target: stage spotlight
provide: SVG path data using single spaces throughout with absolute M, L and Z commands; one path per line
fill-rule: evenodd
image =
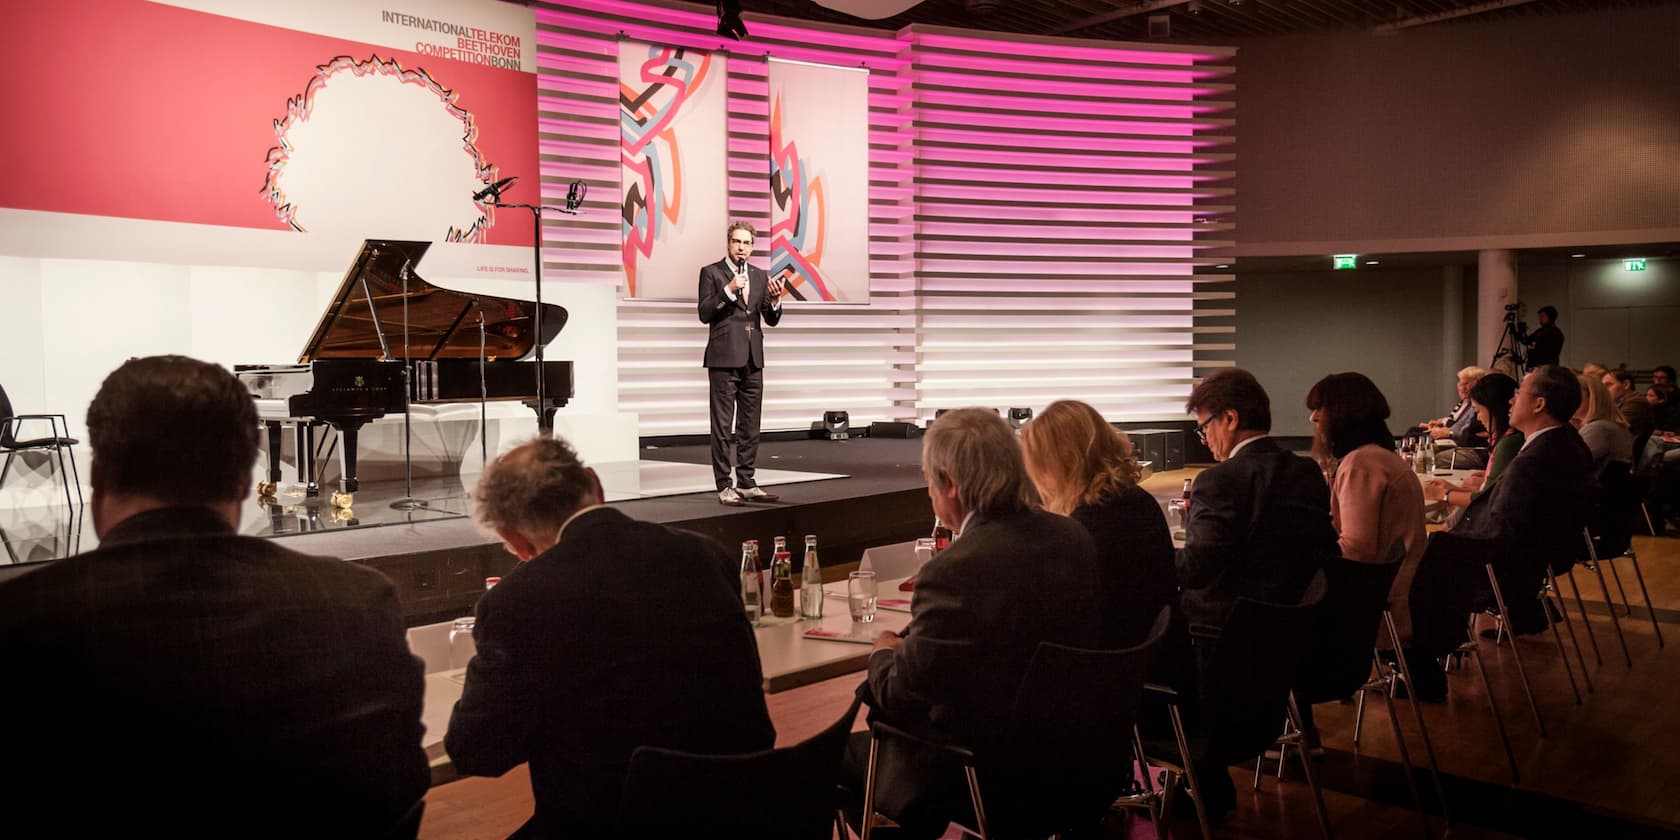
M 849 439 L 849 414 L 845 411 L 824 411 L 822 424 L 828 440 L 844 440 Z
M 718 0 L 717 7 L 718 23 L 716 31 L 718 35 L 741 41 L 747 35 L 748 31 L 741 18 L 742 9 L 740 0 Z
M 1024 427 L 1033 417 L 1033 410 L 1029 407 L 1013 407 L 1008 410 L 1008 420 L 1011 427 L 1017 431 Z

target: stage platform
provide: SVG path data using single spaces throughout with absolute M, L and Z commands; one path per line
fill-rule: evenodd
M 735 550 L 743 540 L 757 538 L 767 548 L 777 534 L 788 537 L 798 556 L 805 534 L 817 534 L 827 575 L 837 574 L 858 561 L 864 548 L 927 535 L 933 516 L 920 469 L 920 440 L 862 438 L 843 441 L 764 441 L 759 452 L 758 481 L 782 496 L 778 502 L 727 508 L 716 501 L 706 445 L 643 448 L 641 461 L 598 466 L 610 504 L 633 517 L 704 533 Z M 499 543 L 466 516 L 474 475 L 417 479 L 412 496 L 426 503 L 416 510 L 392 510 L 390 503 L 405 496 L 403 481 L 364 483 L 348 516 L 321 504 L 282 492 L 273 505 L 250 504 L 243 532 L 272 538 L 295 550 L 352 560 L 381 570 L 395 582 L 410 627 L 466 614 L 481 593 L 484 577 L 506 573 L 515 563 Z M 84 510 L 58 506 L 0 511 L 0 579 L 28 570 L 28 562 L 54 559 L 94 548 L 97 542 Z

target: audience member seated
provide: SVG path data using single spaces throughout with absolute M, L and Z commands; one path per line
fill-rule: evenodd
M 1606 373 L 1601 379 L 1627 423 L 1629 430 L 1636 442 L 1648 438 L 1655 427 L 1651 407 L 1635 386 L 1633 373 L 1625 369 L 1617 369 Z
M 1454 507 L 1466 507 L 1476 495 L 1486 491 L 1500 476 L 1522 446 L 1524 438 L 1521 432 L 1511 427 L 1509 421 L 1511 401 L 1518 387 L 1514 379 L 1497 372 L 1484 377 L 1473 390 L 1471 398 L 1480 423 L 1488 430 L 1489 440 L 1493 443 L 1487 469 L 1472 472 L 1462 483 L 1456 483 L 1443 479 L 1432 479 L 1423 486 L 1425 497 L 1430 502 L 1442 501 Z
M 1390 594 L 1396 624 L 1402 635 L 1409 633 L 1410 619 L 1407 601 L 1412 577 L 1426 542 L 1423 489 L 1410 467 L 1396 452 L 1393 437 L 1385 422 L 1390 415 L 1389 405 L 1378 387 L 1362 374 L 1351 372 L 1328 375 L 1313 386 L 1305 401 L 1315 428 L 1314 455 L 1333 461 L 1330 504 L 1332 524 L 1337 533 L 1341 556 L 1358 562 L 1383 563 L 1396 540 L 1403 542 L 1406 553 Z
M 1469 366 L 1458 372 L 1456 387 L 1459 401 L 1447 417 L 1430 421 L 1423 427 L 1438 448 L 1436 457 L 1439 467 L 1477 468 L 1486 464 L 1486 453 L 1477 450 L 1487 445 L 1484 428 L 1474 412 L 1469 395 L 1470 391 L 1488 372 L 1477 366 Z
M 1653 369 L 1652 376 L 1653 384 L 1663 387 L 1672 392 L 1676 386 L 1676 370 L 1670 365 L 1659 365 Z
M 1580 382 L 1566 369 L 1551 364 L 1528 374 L 1512 400 L 1511 424 L 1525 435 L 1524 445 L 1496 483 L 1472 501 L 1460 523 L 1452 531 L 1432 534 L 1410 591 L 1413 625 L 1411 649 L 1406 651 L 1417 697 L 1428 701 L 1445 697 L 1445 676 L 1436 661 L 1462 643 L 1469 612 L 1494 604 L 1483 564 L 1492 562 L 1506 598 L 1509 625 L 1516 634 L 1537 632 L 1546 626 L 1546 618 L 1536 599 L 1547 565 L 1580 544 L 1580 533 L 1591 502 L 1592 455 L 1569 422 L 1580 401 Z
M 1602 364 L 1597 362 L 1588 362 L 1582 368 L 1580 373 L 1597 379 L 1601 378 L 1609 372 L 1608 368 Z
M 1210 374 L 1192 391 L 1185 408 L 1197 418 L 1196 432 L 1219 463 L 1199 474 L 1193 485 L 1186 526 L 1186 545 L 1176 556 L 1181 606 L 1193 634 L 1218 633 L 1239 596 L 1275 603 L 1295 603 L 1326 560 L 1340 552 L 1330 513 L 1329 488 L 1317 463 L 1283 449 L 1268 435 L 1272 422 L 1268 395 L 1250 372 L 1230 367 Z M 1235 790 L 1226 767 L 1196 767 L 1209 815 L 1218 818 L 1235 805 Z
M 886 631 L 876 639 L 863 688 L 874 715 L 913 731 L 936 732 L 983 751 L 1008 715 L 1032 655 L 1041 641 L 1092 649 L 1099 644 L 1102 625 L 1096 552 L 1090 536 L 1075 520 L 1031 508 L 1033 493 L 1016 439 L 1008 424 L 989 409 L 962 409 L 944 414 L 931 425 L 923 441 L 923 465 L 933 509 L 943 522 L 959 524 L 954 542 L 921 570 L 913 596 L 911 620 L 902 637 Z M 942 751 L 888 739 L 879 754 L 876 809 L 903 825 L 907 837 L 939 837 L 951 819 L 969 813 L 969 795 L 962 767 Z M 861 803 L 869 746 L 869 733 L 855 734 L 846 759 L 850 790 Z
M 1607 464 L 1614 462 L 1631 465 L 1633 456 L 1633 437 L 1624 419 L 1601 380 L 1583 373 L 1579 375 L 1582 403 L 1571 418 L 1571 423 L 1578 431 L 1593 457 L 1593 475 L 1598 476 Z
M 1102 648 L 1113 649 L 1135 646 L 1145 640 L 1161 607 L 1176 600 L 1177 584 L 1170 531 L 1157 501 L 1137 484 L 1141 470 L 1128 437 L 1105 420 L 1095 409 L 1081 401 L 1058 401 L 1049 405 L 1023 429 L 1020 436 L 1027 473 L 1036 487 L 1045 510 L 1070 517 L 1085 527 L 1095 541 L 1102 594 L 1103 631 Z
M 716 755 L 770 749 L 775 737 L 761 689 L 762 677 L 755 639 L 740 596 L 736 564 L 724 547 L 706 537 L 636 520 L 602 504 L 600 482 L 565 441 L 547 437 L 533 440 L 499 457 L 481 478 L 475 493 L 475 515 L 523 562 L 480 599 L 476 611 L 476 654 L 468 664 L 463 693 L 450 718 L 444 746 L 459 771 L 496 777 L 528 761 L 536 811 L 518 837 L 612 837 L 613 823 L 630 755 L 641 744 Z
M 1653 384 L 1644 393 L 1645 400 L 1651 409 L 1655 430 L 1665 432 L 1680 432 L 1680 400 L 1675 399 L 1675 392 L 1672 386 Z
M 409 652 L 393 585 L 377 571 L 341 560 L 304 555 L 237 531 L 257 452 L 259 427 L 252 397 L 224 368 L 180 356 L 131 359 L 105 378 L 86 414 L 92 454 L 90 510 L 99 549 L 54 563 L 0 586 L 0 652 L 11 688 L 0 693 L 0 714 L 8 723 L 3 797 L 13 830 L 71 836 L 263 837 L 415 837 L 430 775 L 421 745 L 422 663 Z

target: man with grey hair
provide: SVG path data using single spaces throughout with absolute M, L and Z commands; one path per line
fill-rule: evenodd
M 518 836 L 611 836 L 630 753 L 641 744 L 716 755 L 769 749 L 775 737 L 761 689 L 762 676 L 753 631 L 744 614 L 734 565 L 724 547 L 705 537 L 637 520 L 603 504 L 599 480 L 564 440 L 541 436 L 499 457 L 483 475 L 475 493 L 475 514 L 522 562 L 477 603 L 474 636 L 478 652 L 469 663 L 463 693 L 450 718 L 444 745 L 456 768 L 465 774 L 496 776 L 529 761 L 536 813 Z
M 988 409 L 962 409 L 944 414 L 933 423 L 924 439 L 922 466 L 933 508 L 942 521 L 957 525 L 954 543 L 919 571 L 911 608 L 912 620 L 903 635 L 880 633 L 868 662 L 867 699 L 876 714 L 900 726 L 919 731 L 934 730 L 980 750 L 1001 730 L 1034 652 L 1041 641 L 1091 649 L 1100 643 L 1097 555 L 1089 534 L 1076 521 L 1032 508 L 1033 495 L 1016 438 L 1006 422 Z M 891 741 L 884 744 L 879 762 L 876 810 L 889 815 L 913 836 L 938 837 L 948 822 L 967 808 L 968 795 L 962 770 L 943 753 Z M 847 757 L 857 791 L 867 759 L 869 735 L 858 734 Z

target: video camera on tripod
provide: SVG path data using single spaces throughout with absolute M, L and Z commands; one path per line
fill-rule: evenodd
M 1526 358 L 1524 351 L 1528 334 L 1526 322 L 1521 319 L 1522 303 L 1518 301 L 1504 306 L 1503 328 L 1497 347 L 1488 367 L 1489 371 L 1497 369 L 1500 359 L 1508 357 L 1519 374 L 1524 370 Z

